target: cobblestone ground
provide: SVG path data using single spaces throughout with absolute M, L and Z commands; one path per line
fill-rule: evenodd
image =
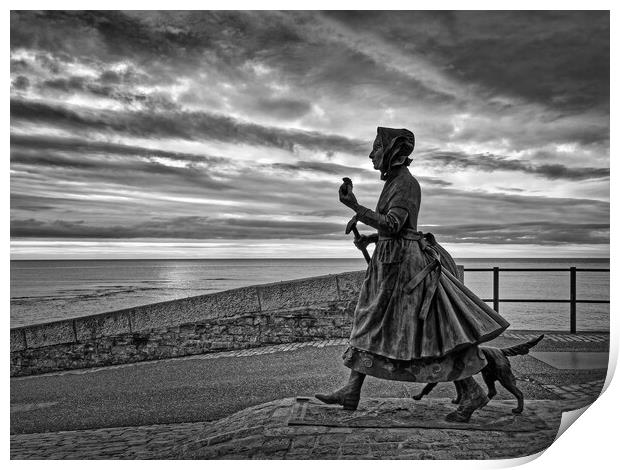
M 286 422 L 289 416 L 293 399 L 286 399 L 249 408 L 216 422 L 172 424 L 30 434 L 10 435 L 10 459 L 224 459 L 228 458 L 285 459 L 482 459 L 507 458 L 532 454 L 543 450 L 553 442 L 559 425 L 560 409 L 576 409 L 591 403 L 601 391 L 604 379 L 576 384 L 540 384 L 547 390 L 558 396 L 559 400 L 526 400 L 526 408 L 537 409 L 550 425 L 550 429 L 531 432 L 512 432 L 447 429 L 393 428 L 386 429 L 313 426 L 287 426 Z M 336 346 L 346 344 L 346 340 L 329 340 L 306 343 L 299 343 L 204 355 L 205 359 L 221 357 L 239 357 L 272 353 L 307 347 Z M 599 334 L 567 335 L 548 334 L 546 340 L 560 342 L 603 342 L 609 340 L 609 335 Z M 535 337 L 536 333 L 508 333 L 502 336 L 509 339 L 529 339 Z M 93 372 L 88 370 L 60 372 L 55 374 L 81 374 Z M 512 400 L 505 405 L 515 406 Z
M 63 432 L 11 436 L 11 459 L 219 459 L 223 458 L 286 459 L 473 459 L 507 458 L 531 454 L 543 450 L 553 442 L 560 420 L 559 409 L 549 408 L 548 401 L 531 401 L 527 407 L 542 409 L 539 413 L 550 424 L 549 429 L 532 432 L 473 431 L 450 429 L 382 428 L 358 428 L 315 426 L 286 426 L 293 399 L 285 399 L 245 410 L 215 423 L 195 423 Z M 513 406 L 512 401 L 504 406 Z
M 167 458 L 174 453 L 176 449 L 198 439 L 198 437 L 211 430 L 213 423 L 185 423 L 166 425 L 157 425 L 134 427 L 125 427 L 102 429 L 33 434 L 12 435 L 10 449 L 11 459 L 160 459 Z

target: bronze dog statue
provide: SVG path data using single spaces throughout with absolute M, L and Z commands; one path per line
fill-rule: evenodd
M 517 398 L 517 407 L 511 411 L 517 415 L 523 412 L 523 395 L 516 385 L 516 379 L 512 371 L 508 356 L 527 355 L 532 347 L 533 347 L 543 339 L 544 335 L 540 335 L 539 337 L 524 343 L 507 348 L 484 347 L 480 347 L 487 360 L 487 365 L 481 370 L 482 376 L 488 388 L 488 398 L 491 399 L 497 394 L 495 383 L 497 381 Z M 436 382 L 427 384 L 419 394 L 413 396 L 413 400 L 419 400 L 424 396 L 430 393 L 437 384 Z M 459 404 L 462 397 L 461 391 L 457 382 L 455 382 L 457 396 L 451 403 Z

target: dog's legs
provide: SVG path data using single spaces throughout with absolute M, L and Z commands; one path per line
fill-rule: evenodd
M 437 384 L 438 383 L 428 383 L 422 390 L 420 393 L 414 396 L 413 397 L 414 400 L 419 400 L 426 395 L 427 395 L 434 389 Z
M 446 421 L 459 422 L 468 422 L 472 414 L 477 410 L 485 406 L 489 400 L 482 389 L 472 377 L 467 377 L 467 378 L 459 380 L 462 386 L 462 399 L 457 409 L 446 416 Z
M 516 383 L 516 379 L 511 371 L 510 374 L 502 374 L 499 378 L 501 384 L 510 392 L 517 398 L 517 408 L 512 409 L 513 414 L 518 414 L 522 413 L 524 405 L 523 397 L 523 393 L 518 389 Z
M 482 372 L 482 377 L 488 388 L 488 393 L 487 395 L 490 400 L 498 393 L 495 386 L 495 379 L 496 379 L 495 375 L 485 368 L 483 368 L 481 372 Z

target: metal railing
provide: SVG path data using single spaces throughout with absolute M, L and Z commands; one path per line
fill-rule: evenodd
M 566 268 L 506 268 L 494 267 L 492 268 L 463 268 L 464 272 L 493 272 L 493 297 L 490 299 L 481 299 L 486 302 L 493 302 L 493 309 L 499 313 L 499 302 L 515 302 L 520 303 L 525 302 L 548 303 L 570 303 L 570 333 L 577 333 L 577 303 L 584 303 L 609 304 L 610 300 L 584 300 L 576 298 L 577 272 L 610 272 L 610 268 L 578 268 L 574 267 Z M 499 272 L 570 272 L 570 286 L 569 299 L 505 299 L 499 297 Z

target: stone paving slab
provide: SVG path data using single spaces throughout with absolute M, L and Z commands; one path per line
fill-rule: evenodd
M 589 397 L 593 400 L 600 395 L 604 385 L 605 379 L 598 380 L 582 383 L 565 385 L 539 384 L 544 388 L 555 394 L 562 399 L 569 400 L 581 399 L 585 397 Z
M 577 352 L 575 351 L 547 352 L 530 351 L 529 355 L 546 363 L 557 369 L 570 370 L 581 370 L 604 369 L 608 368 L 609 354 L 606 352 L 602 353 L 598 352 Z

